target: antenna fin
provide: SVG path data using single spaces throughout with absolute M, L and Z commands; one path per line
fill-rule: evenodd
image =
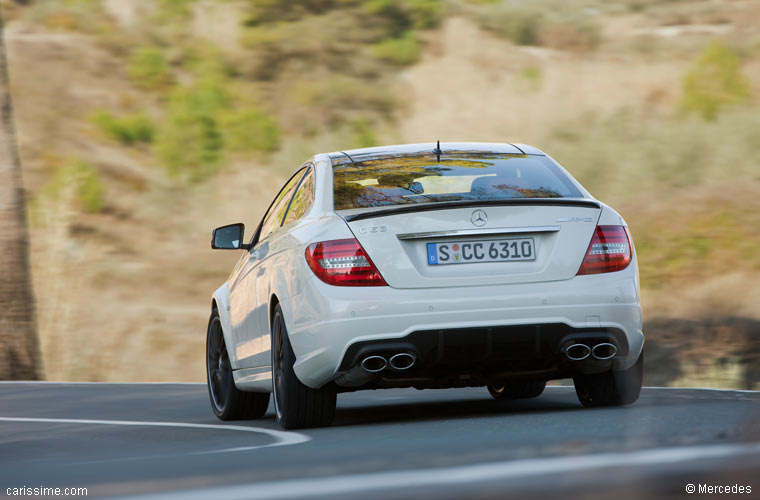
M 440 157 L 442 153 L 441 149 L 440 148 L 440 140 L 438 140 L 437 143 L 436 148 L 433 152 L 437 157 L 437 162 L 440 163 Z

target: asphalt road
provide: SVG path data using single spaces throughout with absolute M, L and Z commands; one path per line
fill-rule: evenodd
M 286 433 L 277 426 L 271 410 L 262 420 L 225 423 L 217 420 L 211 412 L 204 384 L 81 384 L 0 382 L 0 499 L 8 494 L 8 488 L 37 487 L 87 487 L 88 498 L 119 496 L 162 499 L 283 498 L 438 498 L 521 498 L 525 497 L 598 498 L 706 498 L 712 495 L 686 493 L 687 485 L 751 487 L 751 493 L 738 494 L 738 498 L 760 498 L 760 392 L 646 388 L 636 404 L 627 408 L 583 409 L 570 387 L 549 387 L 539 399 L 513 402 L 494 402 L 485 389 L 368 391 L 339 395 L 336 420 L 331 427 Z

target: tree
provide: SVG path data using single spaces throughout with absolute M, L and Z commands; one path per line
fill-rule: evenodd
M 38 379 L 42 371 L 36 326 L 34 298 L 30 273 L 29 254 L 29 239 L 20 159 L 18 154 L 14 126 L 4 36 L 3 12 L 0 5 L 0 379 Z

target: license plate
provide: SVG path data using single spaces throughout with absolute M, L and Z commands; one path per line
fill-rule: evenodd
M 513 239 L 491 240 L 456 242 L 428 243 L 427 247 L 428 265 L 435 265 L 492 262 L 533 261 L 535 257 L 534 238 L 515 238 Z

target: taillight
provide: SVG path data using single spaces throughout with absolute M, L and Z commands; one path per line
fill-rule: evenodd
M 597 226 L 593 237 L 587 251 L 583 262 L 577 274 L 582 275 L 604 273 L 623 270 L 629 265 L 632 259 L 632 249 L 627 231 L 624 226 Z
M 386 286 L 386 283 L 373 263 L 360 244 L 355 238 L 314 243 L 308 246 L 305 251 L 306 261 L 315 275 L 327 284 L 339 286 Z

